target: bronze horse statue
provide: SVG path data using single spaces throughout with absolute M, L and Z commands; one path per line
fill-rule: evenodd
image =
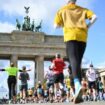
M 42 20 L 41 20 L 39 25 L 35 27 L 35 32 L 39 32 L 41 30 L 42 26 Z
M 21 25 L 18 20 L 17 18 L 16 21 L 16 29 L 20 30 L 21 29 Z

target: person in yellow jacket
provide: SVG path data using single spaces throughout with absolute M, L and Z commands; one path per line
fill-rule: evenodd
M 80 99 L 82 95 L 81 92 L 82 88 L 81 83 L 81 68 L 80 68 L 83 55 L 85 51 L 87 40 L 87 38 L 88 30 L 93 23 L 94 23 L 97 18 L 97 17 L 94 12 L 86 8 L 81 7 L 75 4 L 77 0 L 65 0 L 67 1 L 67 5 L 63 6 L 61 9 L 60 8 L 56 14 L 54 22 L 54 27 L 57 28 L 61 27 L 63 28 L 64 36 L 64 41 L 66 45 L 66 49 L 67 55 L 69 59 L 71 66 L 73 76 L 75 91 L 74 103 L 77 103 Z M 86 23 L 86 19 L 90 20 L 88 21 L 90 22 Z

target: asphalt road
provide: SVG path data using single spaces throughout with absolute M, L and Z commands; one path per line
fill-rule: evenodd
M 105 101 L 98 101 L 94 102 L 84 102 L 77 104 L 72 103 L 74 102 L 64 103 L 34 103 L 30 104 L 32 103 L 28 104 L 8 104 L 11 105 L 105 105 Z M 0 104 L 1 105 L 9 105 L 7 104 Z

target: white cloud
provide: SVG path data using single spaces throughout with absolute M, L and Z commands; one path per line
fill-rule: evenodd
M 96 65 L 97 68 L 105 68 L 105 61 L 102 62 Z
M 16 29 L 14 25 L 10 23 L 6 22 L 2 23 L 0 23 L 0 32 L 10 32 L 15 29 Z

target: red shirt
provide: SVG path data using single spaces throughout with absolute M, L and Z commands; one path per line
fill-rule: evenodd
M 63 73 L 63 70 L 65 66 L 65 64 L 63 60 L 64 59 L 59 58 L 55 58 L 53 61 L 54 66 L 53 69 L 54 73 L 57 74 Z

